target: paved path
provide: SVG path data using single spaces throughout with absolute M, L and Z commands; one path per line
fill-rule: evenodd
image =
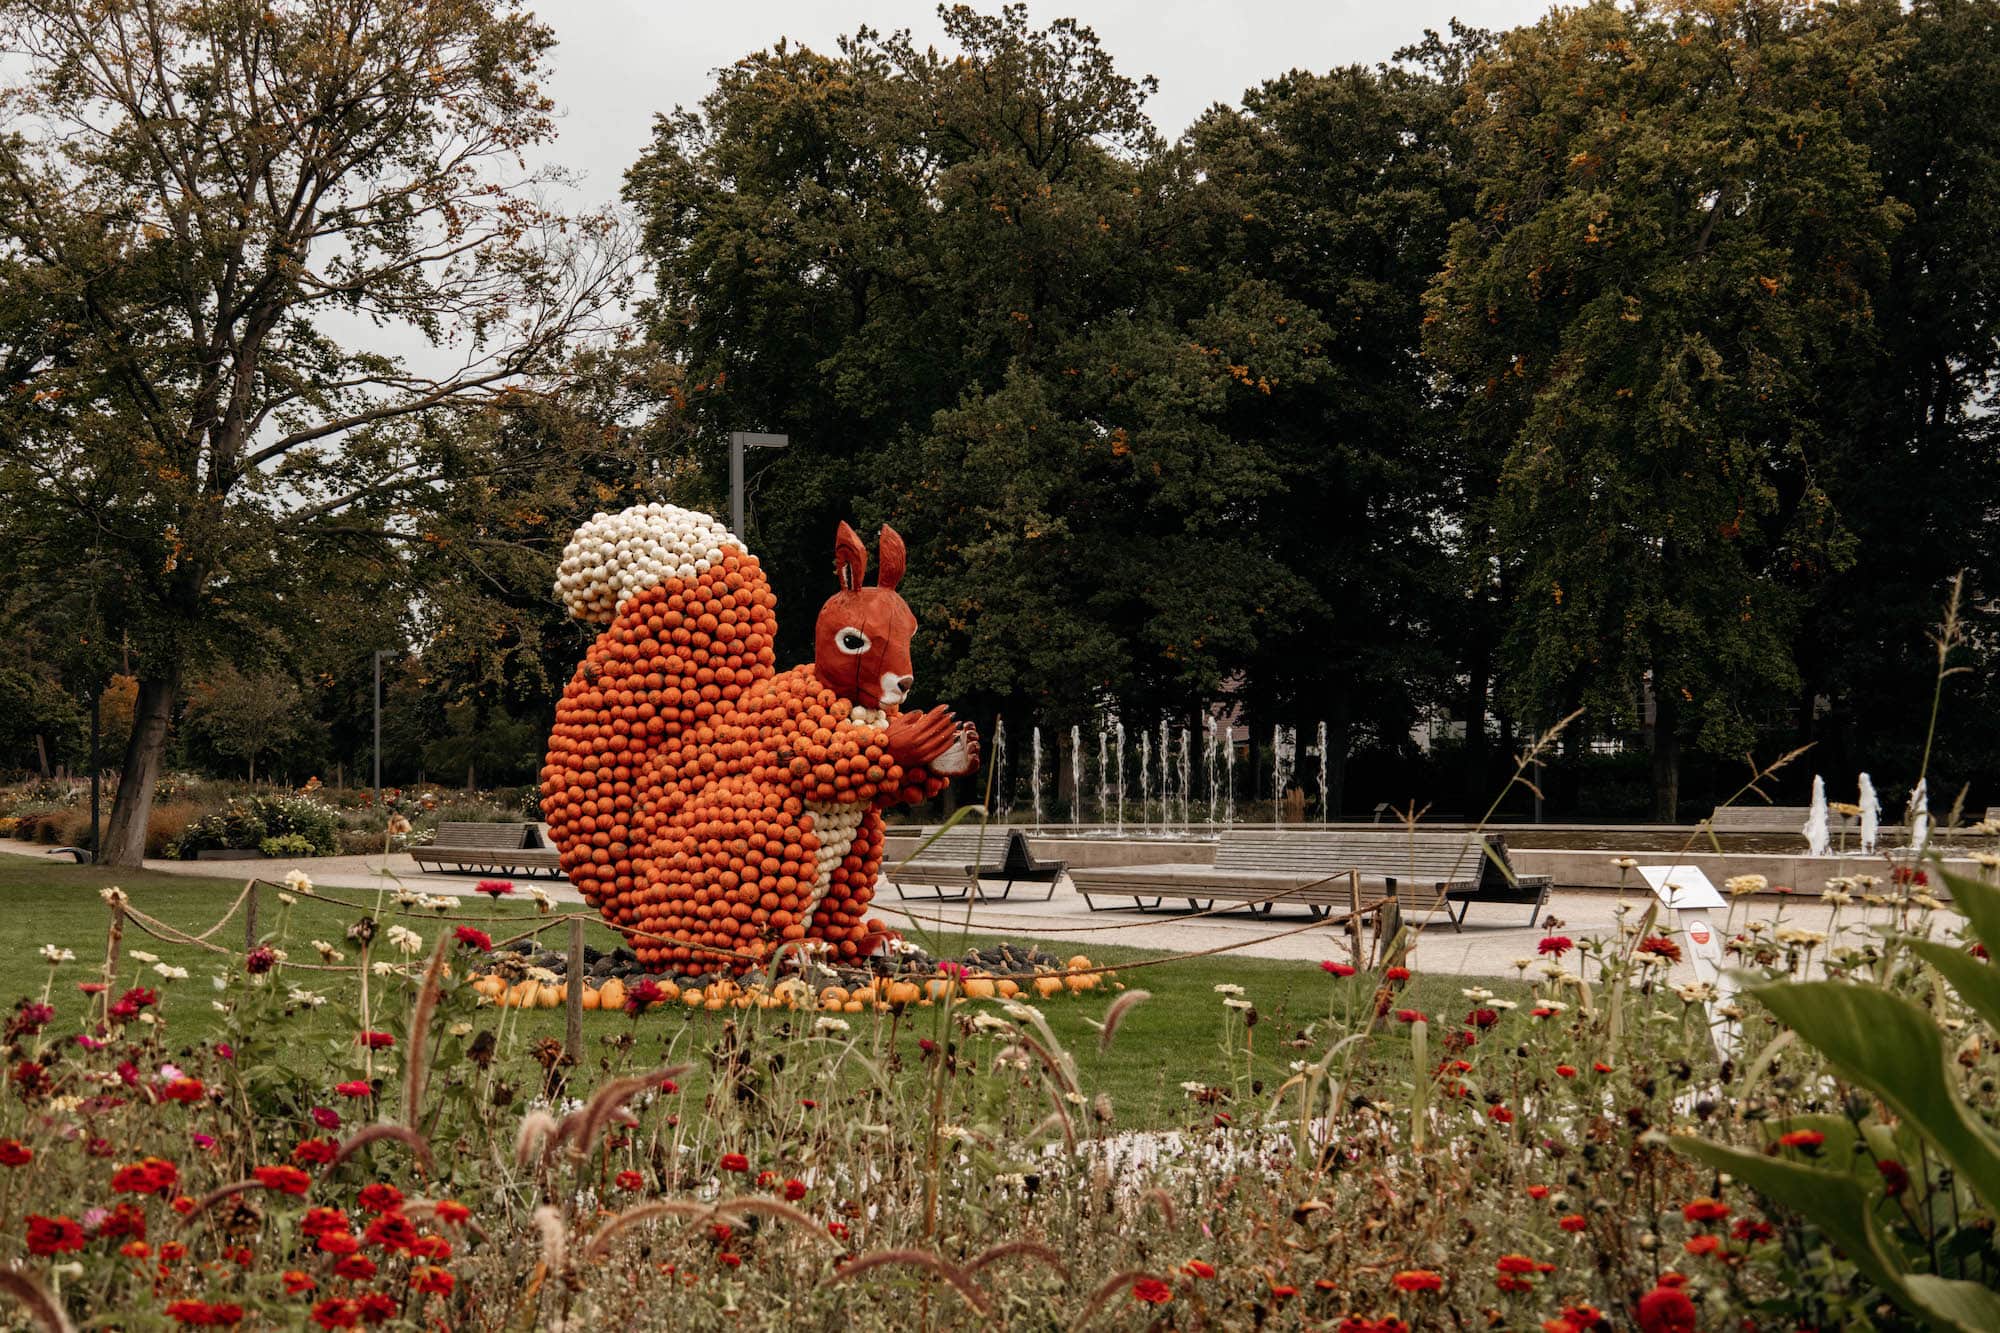
M 974 932 L 1064 942 L 1085 953 L 1096 943 L 1175 953 L 1228 947 L 1247 956 L 1308 961 L 1348 958 L 1345 933 L 1282 910 L 1267 918 L 1238 913 L 1192 919 L 1127 911 L 1091 912 L 1065 881 L 1050 901 L 1001 901 L 972 905 L 900 899 L 884 881 L 871 910 L 894 925 L 952 932 L 969 926 Z M 1553 894 L 1543 922 L 1531 929 L 1521 906 L 1474 907 L 1460 933 L 1439 913 L 1423 931 L 1416 947 L 1415 965 L 1427 971 L 1478 976 L 1516 976 L 1515 960 L 1534 956 L 1538 941 L 1555 928 L 1577 940 L 1616 932 L 1621 903 L 1636 922 L 1650 900 L 1641 893 L 1560 889 Z M 327 888 L 372 889 L 386 883 L 434 894 L 471 895 L 480 876 L 422 872 L 406 853 L 388 856 L 314 858 L 295 863 Z M 1776 920 L 1810 930 L 1826 930 L 1833 910 L 1815 899 L 1761 896 L 1736 904 L 1733 921 Z M 209 878 L 282 877 L 292 864 L 276 861 L 180 861 L 148 859 L 147 870 Z M 546 877 L 517 877 L 517 887 L 540 886 L 559 902 L 580 903 L 582 898 L 567 881 Z M 49 860 L 46 846 L 0 839 L 0 852 Z M 1842 911 L 1843 926 L 1859 926 L 1864 917 L 1852 906 Z M 1715 912 L 1712 923 L 1725 930 L 1732 913 Z M 1692 979 L 1688 963 L 1674 969 L 1677 979 Z

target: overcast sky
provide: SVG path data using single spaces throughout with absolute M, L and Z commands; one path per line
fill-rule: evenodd
M 551 158 L 584 175 L 580 205 L 610 201 L 649 135 L 653 115 L 679 104 L 694 107 L 711 89 L 715 70 L 783 38 L 829 52 L 839 36 L 864 24 L 885 32 L 908 27 L 921 43 L 943 43 L 934 4 L 911 0 L 700 0 L 544 0 L 534 7 L 559 37 L 550 91 L 564 113 Z M 1212 102 L 1237 102 L 1245 89 L 1294 67 L 1320 72 L 1340 65 L 1382 62 L 1429 27 L 1443 31 L 1454 15 L 1475 27 L 1506 28 L 1534 20 L 1549 7 L 1547 0 L 1237 0 L 1070 0 L 1032 6 L 1030 20 L 1038 28 L 1057 17 L 1072 16 L 1091 26 L 1125 75 L 1156 75 L 1160 89 L 1148 106 L 1155 124 L 1172 139 Z

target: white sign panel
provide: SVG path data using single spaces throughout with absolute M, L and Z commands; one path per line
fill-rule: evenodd
M 1726 908 L 1726 901 L 1700 868 L 1682 865 L 1640 866 L 1638 871 L 1665 907 L 1673 910 Z

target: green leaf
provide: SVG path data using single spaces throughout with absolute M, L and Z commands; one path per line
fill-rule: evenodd
M 1912 939 L 1905 941 L 1906 946 L 1943 976 L 1964 1002 L 1996 1029 L 2000 1029 L 2000 971 L 1956 947 L 1936 941 Z
M 1745 1182 L 1766 1199 L 1808 1218 L 1834 1242 L 1863 1275 L 1885 1292 L 1909 1305 L 1913 1303 L 1904 1289 L 1905 1274 L 1890 1248 L 1881 1244 L 1873 1219 L 1874 1196 L 1853 1177 L 1782 1159 L 1753 1154 L 1698 1139 L 1677 1137 L 1672 1141 L 1675 1149 Z
M 1938 869 L 1950 893 L 1953 903 L 1968 920 L 1973 935 L 1990 949 L 2000 948 L 2000 886 L 1947 871 L 1939 864 Z
M 1929 1015 L 1903 999 L 1868 987 L 1834 981 L 1769 984 L 1749 992 L 1853 1081 L 1869 1089 L 1934 1142 L 1989 1207 L 2000 1203 L 2000 1148 L 1989 1129 L 1970 1112 L 1948 1080 L 1946 1058 L 1936 1024 Z
M 1978 1283 L 1944 1278 L 1927 1274 L 1915 1274 L 1905 1279 L 1905 1288 L 1912 1304 L 1939 1323 L 1950 1327 L 1976 1331 L 2000 1329 L 2000 1294 Z

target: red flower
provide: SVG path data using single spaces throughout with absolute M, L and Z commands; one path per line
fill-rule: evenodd
M 427 1265 L 414 1268 L 411 1273 L 411 1285 L 414 1290 L 424 1294 L 449 1295 L 455 1286 L 455 1277 L 445 1269 Z
M 615 1183 L 619 1189 L 630 1191 L 636 1191 L 642 1188 L 644 1184 L 643 1176 L 636 1170 L 624 1170 L 617 1173 Z
M 1613 1072 L 1613 1066 L 1603 1061 L 1593 1062 L 1593 1068 L 1595 1072 L 1602 1074 L 1608 1074 Z
M 1488 1116 L 1495 1122 L 1501 1124 L 1512 1124 L 1515 1118 L 1511 1110 L 1503 1105 L 1494 1105 L 1488 1108 Z
M 382 1323 L 396 1316 L 399 1310 L 398 1300 L 382 1292 L 364 1292 L 358 1298 L 357 1302 L 362 1320 L 371 1325 Z
M 157 1157 L 148 1157 L 139 1162 L 122 1166 L 115 1171 L 111 1183 L 112 1191 L 121 1193 L 151 1194 L 174 1189 L 178 1184 L 178 1171 L 174 1164 Z
M 319 1206 L 310 1207 L 299 1227 L 303 1234 L 318 1237 L 326 1234 L 345 1233 L 350 1230 L 350 1222 L 345 1213 L 337 1209 Z
M 307 1138 L 300 1141 L 295 1147 L 291 1156 L 293 1163 L 303 1165 L 322 1165 L 331 1163 L 337 1154 L 338 1145 L 334 1140 L 325 1138 Z
M 849 1235 L 849 1229 L 845 1223 L 835 1221 L 828 1224 L 829 1235 L 836 1239 L 843 1240 L 847 1239 Z
M 144 1240 L 132 1240 L 121 1246 L 119 1252 L 122 1257 L 135 1260 L 144 1260 L 150 1257 L 151 1248 Z
M 1559 1228 L 1567 1232 L 1579 1233 L 1588 1229 L 1588 1220 L 1582 1214 L 1569 1214 L 1559 1219 L 1558 1224 Z
M 368 1225 L 363 1238 L 370 1244 L 389 1250 L 407 1250 L 417 1242 L 418 1236 L 414 1226 L 401 1213 L 391 1212 L 377 1217 Z
M 1395 1016 L 1398 1021 L 1405 1023 L 1427 1022 L 1426 1016 L 1420 1011 L 1414 1009 L 1404 1008 L 1395 1011 Z
M 483 952 L 491 950 L 494 944 L 488 933 L 475 927 L 467 926 L 458 926 L 454 933 L 455 940 L 461 945 Z
M 1393 966 L 1386 969 L 1384 973 L 1385 978 L 1390 981 L 1408 981 L 1411 977 L 1411 971 L 1407 967 L 1399 966 Z
M 312 1119 L 319 1128 L 330 1130 L 337 1129 L 343 1123 L 342 1118 L 337 1111 L 327 1107 L 313 1107 L 310 1113 Z
M 1483 1029 L 1493 1027 L 1499 1020 L 1499 1013 L 1495 1010 L 1488 1008 L 1477 1008 L 1469 1012 L 1465 1020 L 1466 1026 Z
M 1682 954 L 1679 946 L 1666 936 L 1651 936 L 1642 940 L 1635 952 L 1663 957 L 1672 962 L 1681 962 Z
M 1141 1277 L 1134 1282 L 1131 1289 L 1133 1298 L 1140 1302 L 1155 1305 L 1165 1304 L 1172 1299 L 1172 1290 L 1165 1281 L 1152 1277 Z
M 1660 1285 L 1641 1297 L 1634 1312 L 1642 1333 L 1697 1333 L 1697 1312 L 1690 1298 L 1676 1286 Z
M 1547 1198 L 1550 1192 L 1550 1187 L 1539 1184 L 1527 1186 L 1526 1191 L 1529 1197 L 1538 1201 Z
M 1501 1255 L 1496 1261 L 1496 1270 L 1507 1274 L 1522 1275 L 1534 1273 L 1537 1268 L 1536 1262 L 1527 1256 L 1516 1253 Z
M 166 1100 L 187 1104 L 202 1100 L 206 1094 L 205 1087 L 199 1079 L 188 1077 L 174 1079 L 161 1088 L 159 1095 Z
M 1559 958 L 1574 948 L 1574 941 L 1569 937 L 1561 935 L 1549 935 L 1540 940 L 1537 946 L 1538 953 L 1542 955 L 1552 955 Z
M 28 1164 L 33 1158 L 33 1151 L 18 1140 L 9 1138 L 0 1141 L 0 1166 L 19 1167 Z
M 179 1195 L 172 1202 L 171 1206 L 175 1212 L 183 1216 L 190 1214 L 198 1204 L 192 1197 L 185 1195 Z
M 402 1192 L 395 1186 L 384 1183 L 374 1183 L 362 1188 L 357 1197 L 357 1202 L 362 1209 L 379 1214 L 389 1212 L 399 1207 L 405 1201 Z
M 1733 1239 L 1746 1242 L 1760 1242 L 1770 1240 L 1775 1234 L 1774 1228 L 1767 1221 L 1747 1219 L 1737 1219 L 1732 1225 L 1731 1234 Z
M 1696 1257 L 1709 1255 L 1720 1247 L 1722 1241 L 1716 1235 L 1705 1233 L 1692 1237 L 1683 1244 L 1685 1252 Z
M 1392 1283 L 1398 1290 L 1408 1293 L 1426 1292 L 1442 1290 L 1443 1280 L 1440 1274 L 1430 1270 L 1405 1270 L 1397 1273 L 1391 1278 Z
M 796 1202 L 804 1199 L 808 1191 L 807 1186 L 800 1180 L 793 1178 L 785 1181 L 783 1187 L 783 1196 L 787 1201 Z
M 361 1316 L 360 1306 L 355 1301 L 337 1298 L 330 1298 L 319 1302 L 312 1308 L 311 1320 L 324 1329 L 350 1329 L 358 1326 Z
M 297 1296 L 313 1291 L 317 1284 L 310 1276 L 299 1270 L 287 1270 L 282 1275 L 282 1281 L 287 1294 Z
M 311 1185 L 311 1178 L 303 1169 L 289 1165 L 268 1165 L 255 1168 L 252 1174 L 265 1189 L 292 1195 L 303 1195 Z
M 391 1047 L 396 1043 L 393 1034 L 376 1031 L 362 1031 L 357 1038 L 358 1043 L 369 1050 L 379 1050 Z
M 1575 1067 L 1567 1064 L 1560 1064 L 1555 1067 L 1555 1071 L 1558 1076 L 1566 1079 L 1573 1078 L 1577 1075 L 1578 1071 Z
M 359 1251 L 362 1243 L 348 1231 L 330 1231 L 317 1236 L 316 1246 L 323 1253 L 339 1256 L 353 1255 Z
M 440 1200 L 433 1207 L 434 1216 L 440 1221 L 455 1225 L 464 1223 L 470 1216 L 471 1210 L 461 1203 L 451 1200 Z
M 159 1247 L 159 1258 L 164 1263 L 174 1263 L 185 1257 L 186 1249 L 184 1244 L 177 1242 L 166 1242 Z
M 27 1216 L 27 1241 L 29 1252 L 35 1255 L 52 1255 L 67 1251 L 80 1251 L 85 1246 L 85 1235 L 78 1223 L 66 1216 L 52 1217 L 32 1213 Z
M 1331 960 L 1325 960 L 1320 963 L 1321 970 L 1337 978 L 1346 978 L 1354 976 L 1357 971 L 1354 967 Z
M 724 1171 L 740 1173 L 747 1173 L 749 1169 L 749 1163 L 745 1155 L 738 1153 L 723 1154 L 719 1162 L 719 1168 Z
M 1190 1260 L 1183 1266 L 1182 1271 L 1190 1276 L 1201 1279 L 1213 1279 L 1216 1275 L 1216 1270 L 1212 1265 L 1200 1260 Z
M 1778 1141 L 1781 1146 L 1804 1150 L 1810 1152 L 1815 1151 L 1824 1144 L 1825 1136 L 1823 1132 L 1815 1130 L 1794 1130 L 1782 1134 Z
M 240 1322 L 245 1314 L 241 1306 L 225 1303 L 212 1304 L 194 1299 L 181 1299 L 168 1303 L 165 1313 L 180 1324 L 198 1327 L 228 1327 Z
M 366 1080 L 352 1080 L 335 1085 L 334 1091 L 339 1095 L 354 1098 L 368 1097 L 374 1091 Z
M 147 1216 L 143 1208 L 128 1202 L 121 1201 L 111 1211 L 97 1222 L 92 1233 L 93 1238 L 101 1239 L 128 1236 L 144 1239 L 147 1233 Z
M 742 1262 L 741 1255 L 728 1251 L 720 1251 L 716 1256 L 718 1263 L 731 1268 L 741 1267 Z
M 1274 1301 L 1280 1304 L 1298 1294 L 1298 1288 L 1293 1285 L 1273 1285 L 1270 1289 L 1270 1294 Z
M 368 1256 L 357 1253 L 351 1253 L 342 1257 L 335 1263 L 333 1271 L 340 1277 L 358 1280 L 370 1280 L 376 1275 L 378 1265 Z
M 1728 1205 L 1712 1198 L 1703 1197 L 1693 1200 L 1684 1206 L 1682 1210 L 1684 1218 L 1690 1222 L 1710 1222 L 1719 1221 L 1728 1216 L 1732 1210 Z
M 1884 1183 L 1886 1197 L 1897 1197 L 1906 1191 L 1910 1182 L 1910 1177 L 1906 1168 L 1898 1161 L 1890 1159 L 1876 1161 L 1876 1168 Z
M 627 992 L 624 1007 L 627 1013 L 635 1016 L 650 1007 L 661 1002 L 664 996 L 664 990 L 658 983 L 648 978 L 635 983 Z
M 488 895 L 496 900 L 502 896 L 511 895 L 514 891 L 514 886 L 511 881 L 503 879 L 486 879 L 478 882 L 475 886 L 475 891 Z

